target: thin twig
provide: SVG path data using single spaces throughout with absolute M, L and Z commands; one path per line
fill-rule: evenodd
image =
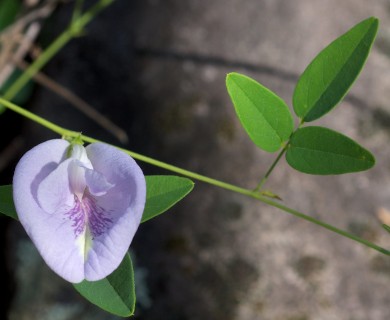
M 40 30 L 40 26 L 39 23 L 32 23 L 28 28 L 19 43 L 18 47 L 14 53 L 12 53 L 12 59 L 7 58 L 7 62 L 2 69 L 0 73 L 0 86 L 4 84 L 9 77 L 11 76 L 15 69 L 15 65 L 12 61 L 21 61 L 30 49 L 34 41 Z
M 27 14 L 23 16 L 17 20 L 11 25 L 2 31 L 2 33 L 6 33 L 8 32 L 10 28 L 21 27 L 22 29 L 30 23 L 40 19 L 43 19 L 49 16 L 52 12 L 59 1 L 57 0 L 58 1 L 53 1 L 47 2 L 43 5 L 33 10 Z
M 54 9 L 57 1 L 50 1 L 22 16 L 5 29 L 0 34 L 0 42 L 1 46 L 0 57 L 0 86 L 2 86 L 12 74 L 14 72 L 15 68 L 13 61 L 17 61 L 23 59 L 29 51 L 32 44 L 40 31 L 41 25 L 39 21 L 40 20 L 47 17 Z
M 41 72 L 37 72 L 33 77 L 34 80 L 63 98 L 76 108 L 94 121 L 102 127 L 114 135 L 121 143 L 126 144 L 128 143 L 128 137 L 125 131 L 115 124 L 110 120 L 99 112 L 89 104 L 64 86 L 60 84 Z M 15 62 L 19 68 L 23 70 L 28 69 L 28 64 L 22 61 Z

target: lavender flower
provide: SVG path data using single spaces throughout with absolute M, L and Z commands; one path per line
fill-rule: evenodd
M 48 265 L 59 275 L 68 281 L 78 283 L 85 279 L 91 281 L 100 280 L 114 271 L 119 265 L 126 253 L 136 231 L 140 223 L 145 204 L 146 190 L 145 178 L 140 168 L 132 158 L 123 152 L 111 146 L 101 143 L 93 143 L 85 148 L 78 144 L 71 145 L 65 140 L 56 139 L 42 143 L 27 152 L 20 160 L 15 170 L 13 185 L 15 206 L 21 223 Z

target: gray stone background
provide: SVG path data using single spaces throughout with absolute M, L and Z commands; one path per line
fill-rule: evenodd
M 49 75 L 78 94 L 127 131 L 130 138 L 128 148 L 193 171 L 249 188 L 254 188 L 275 157 L 256 148 L 239 124 L 225 88 L 225 77 L 228 72 L 235 71 L 247 74 L 279 94 L 290 104 L 296 79 L 315 55 L 326 45 L 361 20 L 374 15 L 381 20 L 379 35 L 364 70 L 345 101 L 335 111 L 315 123 L 338 130 L 358 141 L 377 156 L 377 167 L 367 172 L 340 176 L 316 177 L 296 172 L 281 161 L 266 186 L 281 195 L 285 204 L 389 248 L 390 236 L 383 230 L 377 214 L 380 208 L 390 209 L 390 149 L 390 2 L 383 0 L 297 0 L 131 1 L 119 0 L 88 27 L 88 35 L 72 42 L 44 69 Z M 138 299 L 136 319 L 313 320 L 390 320 L 390 259 L 372 250 L 250 199 L 198 182 L 192 194 L 168 213 L 140 227 L 132 247 L 136 264 Z M 87 303 L 46 267 L 19 226 L 15 223 L 9 230 L 10 258 L 17 288 L 8 319 L 117 319 Z M 117 141 L 58 97 L 44 89 L 37 89 L 29 108 L 58 124 L 113 143 Z M 26 148 L 55 135 L 25 120 L 24 135 Z M 61 31 L 69 17 L 70 7 L 65 6 L 50 22 L 54 30 Z M 146 174 L 168 172 L 141 164 Z

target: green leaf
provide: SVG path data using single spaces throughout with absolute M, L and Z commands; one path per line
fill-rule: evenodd
M 135 310 L 135 303 L 136 299 L 135 292 L 134 273 L 130 255 L 127 253 L 120 265 L 114 272 L 102 280 L 91 282 L 85 280 L 82 282 L 74 285 L 75 289 L 85 298 L 102 309 L 106 311 L 119 316 L 126 317 L 133 315 Z
M 226 82 L 227 89 L 235 108 L 237 114 L 244 128 L 254 143 L 260 148 L 269 152 L 274 152 L 281 148 L 284 142 L 288 140 L 293 130 L 293 120 L 288 107 L 284 101 L 274 93 L 254 80 L 246 76 L 236 73 L 231 73 L 227 75 Z
M 319 53 L 309 65 L 299 79 L 294 92 L 293 99 L 294 112 L 302 119 L 307 122 L 315 120 L 327 113 L 339 103 L 348 91 L 363 67 L 375 38 L 378 28 L 378 19 L 371 17 L 361 22 L 334 41 Z
M 1 0 L 0 3 L 0 32 L 4 29 L 12 23 L 13 23 L 18 13 L 21 9 L 22 8 L 22 4 L 20 0 Z
M 0 213 L 2 213 L 16 220 L 18 220 L 18 218 L 14 204 L 13 200 L 12 185 L 3 185 L 5 186 L 0 186 Z
M 193 189 L 194 183 L 189 179 L 176 176 L 165 175 L 163 176 L 146 176 L 147 191 L 145 208 L 141 222 L 144 222 L 166 211 L 183 198 Z
M 293 135 L 287 150 L 286 159 L 290 166 L 299 171 L 310 174 L 324 175 L 339 174 L 362 171 L 371 168 L 375 163 L 375 159 L 371 153 L 349 138 L 339 133 L 326 128 L 313 126 L 299 129 Z

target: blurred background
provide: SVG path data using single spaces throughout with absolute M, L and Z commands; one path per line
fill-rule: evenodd
M 381 222 L 390 223 L 390 4 L 388 0 L 367 1 L 363 0 L 216 0 L 212 1 L 190 0 L 117 0 L 87 26 L 84 34 L 70 42 L 15 99 L 26 108 L 59 125 L 193 171 L 248 188 L 254 187 L 276 157 L 256 148 L 239 124 L 225 88 L 225 77 L 228 72 L 237 71 L 251 76 L 280 95 L 290 105 L 295 82 L 306 66 L 322 48 L 361 20 L 373 15 L 380 19 L 379 34 L 364 70 L 348 95 L 337 109 L 316 123 L 338 130 L 357 140 L 378 158 L 375 168 L 367 172 L 339 176 L 317 177 L 295 172 L 282 160 L 267 183 L 268 188 L 278 193 L 287 205 L 389 248 L 390 235 L 381 228 Z M 141 226 L 131 247 L 136 269 L 137 303 L 135 319 L 298 320 L 390 320 L 390 258 L 253 200 L 198 182 L 190 196 L 165 214 Z M 0 226 L 2 292 L 6 299 L 1 301 L 1 319 L 118 319 L 85 301 L 72 287 L 47 268 L 19 224 L 1 215 Z M 68 26 L 74 6 L 74 1 L 11 1 L 20 4 L 10 11 L 10 1 L 1 0 L 0 5 L 1 48 L 0 55 L 0 77 L 3 93 L 6 80 L 36 58 L 45 47 Z M 57 135 L 7 110 L 0 117 L 0 185 L 10 184 L 15 166 L 21 155 L 33 146 Z M 19 35 L 29 38 L 28 50 L 11 59 L 7 50 L 11 45 L 20 46 Z M 140 163 L 146 174 L 170 174 L 162 170 Z M 85 1 L 86 8 L 97 1 Z M 31 24 L 36 24 L 36 32 L 31 31 Z M 32 18 L 20 20 L 33 12 Z

